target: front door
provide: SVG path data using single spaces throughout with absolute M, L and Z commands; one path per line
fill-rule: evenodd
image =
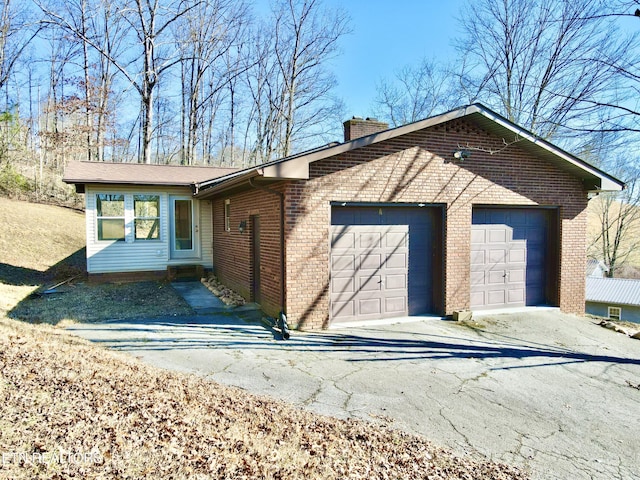
M 188 197 L 179 197 L 175 196 L 170 198 L 171 219 L 171 259 L 193 258 L 198 256 L 198 248 L 196 235 L 198 231 L 194 201 Z

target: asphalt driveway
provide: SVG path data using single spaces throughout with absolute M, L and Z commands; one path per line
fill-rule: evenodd
M 477 319 L 477 325 L 465 326 L 454 322 L 431 319 L 387 326 L 312 333 L 293 333 L 289 341 L 280 341 L 277 333 L 229 314 L 138 321 L 77 325 L 70 328 L 73 333 L 119 350 L 126 351 L 156 366 L 195 373 L 225 384 L 238 386 L 254 393 L 270 395 L 318 412 L 339 417 L 356 417 L 415 432 L 465 455 L 481 455 L 529 468 L 534 479 L 640 479 L 640 342 L 595 325 L 595 321 L 547 310 L 522 314 L 505 314 Z

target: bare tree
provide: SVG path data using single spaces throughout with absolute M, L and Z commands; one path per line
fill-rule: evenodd
M 5 89 L 13 73 L 17 63 L 28 46 L 38 33 L 40 28 L 31 18 L 31 14 L 27 3 L 9 0 L 2 0 L 0 4 L 0 89 Z M 0 141 L 0 164 L 7 158 L 8 140 L 4 135 Z M 4 117 L 10 116 L 8 102 L 5 102 Z M 5 127 L 5 131 L 10 130 Z
M 274 156 L 289 156 L 296 144 L 303 144 L 311 138 L 317 138 L 327 133 L 329 119 L 334 126 L 333 117 L 341 114 L 341 103 L 330 94 L 336 83 L 333 76 L 326 67 L 326 63 L 337 54 L 340 39 L 349 32 L 349 20 L 342 10 L 329 11 L 324 8 L 319 0 L 282 0 L 273 6 L 271 24 L 261 25 L 253 42 L 257 63 L 250 76 L 249 84 L 254 103 L 250 118 L 256 128 L 255 150 L 259 159 L 266 160 Z
M 590 239 L 588 252 L 591 257 L 603 261 L 608 268 L 607 276 L 612 277 L 617 276 L 618 271 L 630 261 L 638 262 L 639 258 L 633 258 L 640 251 L 640 187 L 640 173 L 631 171 L 630 176 L 631 180 L 621 194 L 604 193 L 591 200 L 591 209 L 597 220 L 597 225 Z
M 460 19 L 464 36 L 457 42 L 461 57 L 461 71 L 459 75 L 459 85 L 471 102 L 479 99 L 495 108 L 509 119 L 546 138 L 557 137 L 565 127 L 589 125 L 592 130 L 597 129 L 598 116 L 602 109 L 598 106 L 617 95 L 620 102 L 626 94 L 620 90 L 620 77 L 616 69 L 603 63 L 598 64 L 595 59 L 609 59 L 610 63 L 617 62 L 633 51 L 633 41 L 617 30 L 604 3 L 598 0 L 577 0 L 570 2 L 559 0 L 478 0 L 467 4 L 464 16 Z
M 155 97 L 159 82 L 159 78 L 181 61 L 175 42 L 171 42 L 170 27 L 176 22 L 201 4 L 201 0 L 168 0 L 162 3 L 158 0 L 122 0 L 115 11 L 130 27 L 128 32 L 123 32 L 124 36 L 130 43 L 121 55 L 115 56 L 113 51 L 109 51 L 95 38 L 88 37 L 79 26 L 70 21 L 57 11 L 41 6 L 43 11 L 50 21 L 66 29 L 88 44 L 109 61 L 130 83 L 140 96 L 141 113 L 141 137 L 139 159 L 144 163 L 151 163 L 151 147 L 154 124 L 154 107 Z
M 374 110 L 376 116 L 387 121 L 394 126 L 402 125 L 426 118 L 436 113 L 440 113 L 458 106 L 459 100 L 449 80 L 452 75 L 448 68 L 442 66 L 431 60 L 424 59 L 417 67 L 407 66 L 398 71 L 392 80 L 383 79 L 379 81 L 376 87 L 377 93 Z
M 2 0 L 0 4 L 0 89 L 5 85 L 13 71 L 15 64 L 26 48 L 36 36 L 41 27 L 29 17 L 31 17 L 27 2 L 21 2 L 13 0 Z
M 183 114 L 182 153 L 181 163 L 190 164 L 194 161 L 199 143 L 211 144 L 211 132 L 206 117 L 214 118 L 217 113 L 211 109 L 217 102 L 219 95 L 242 71 L 238 46 L 241 41 L 248 18 L 247 6 L 242 2 L 236 2 L 228 0 L 211 0 L 203 2 L 176 24 L 176 37 L 181 50 L 182 62 L 182 110 Z M 201 150 L 208 163 L 206 146 Z

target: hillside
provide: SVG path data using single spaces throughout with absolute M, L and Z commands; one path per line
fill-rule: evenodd
M 84 248 L 85 244 L 85 233 L 84 212 L 49 205 L 37 204 L 0 197 L 0 264 L 29 269 L 35 272 L 43 273 L 53 266 Z
M 588 253 L 591 258 L 602 259 L 602 249 L 601 242 L 597 240 L 601 232 L 601 226 L 600 213 L 602 208 L 600 197 L 595 197 L 589 201 L 587 213 L 587 237 Z M 629 276 L 637 277 L 640 273 L 640 249 L 638 243 L 640 236 L 640 210 L 636 216 L 637 220 L 634 222 L 634 226 L 623 240 L 621 244 L 620 251 L 622 252 L 632 250 L 626 263 L 627 268 L 619 273 L 625 273 Z M 620 207 L 618 202 L 612 205 L 612 217 Z M 615 232 L 611 231 L 612 236 Z

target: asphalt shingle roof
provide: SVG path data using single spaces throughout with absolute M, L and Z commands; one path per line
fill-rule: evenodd
M 65 170 L 63 181 L 74 184 L 92 183 L 166 185 L 185 186 L 224 176 L 237 171 L 237 168 L 190 166 L 160 165 L 131 163 L 90 162 L 73 162 L 68 164 Z

